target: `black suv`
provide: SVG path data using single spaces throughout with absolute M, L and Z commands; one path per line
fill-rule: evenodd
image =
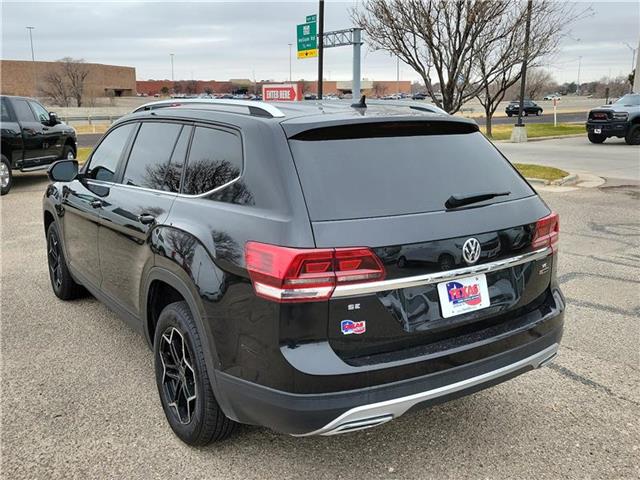
M 291 435 L 329 435 L 377 426 L 411 410 L 474 392 L 545 364 L 556 354 L 562 334 L 564 303 L 556 278 L 559 219 L 470 120 L 425 111 L 417 105 L 283 104 L 199 99 L 192 102 L 157 102 L 123 118 L 111 127 L 78 173 L 76 161 L 61 161 L 52 166 L 43 206 L 51 284 L 57 297 L 68 301 L 87 289 L 142 333 L 154 351 L 156 380 L 164 412 L 175 433 L 188 444 L 202 444 L 228 436 L 236 422 L 265 426 Z
M 523 104 L 523 115 L 527 116 L 531 114 L 538 116 L 542 114 L 543 110 L 539 105 L 534 102 L 530 100 L 525 100 Z M 505 113 L 510 117 L 514 115 L 518 115 L 519 109 L 519 101 L 511 101 L 505 109 Z
M 55 113 L 49 112 L 36 100 L 30 98 L 10 96 L 0 96 L 2 130 L 1 139 L 0 177 L 1 194 L 5 195 L 11 189 L 13 181 L 12 170 L 18 169 L 24 172 L 47 169 L 53 162 L 61 158 L 72 159 L 76 156 L 77 143 L 75 129 L 59 121 Z

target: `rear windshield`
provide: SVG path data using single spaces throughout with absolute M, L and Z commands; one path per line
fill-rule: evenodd
M 472 207 L 518 199 L 533 195 L 533 191 L 491 144 L 479 132 L 446 134 L 418 134 L 411 136 L 398 136 L 394 129 L 385 124 L 383 129 L 394 136 L 381 136 L 378 125 L 368 125 L 370 136 L 362 138 L 360 125 L 356 130 L 355 138 L 347 138 L 350 127 L 344 126 L 341 135 L 330 134 L 322 138 L 323 128 L 306 132 L 289 140 L 311 218 L 315 221 L 334 220 L 401 215 L 444 210 L 448 197 L 487 192 L 511 192 L 507 195 L 471 205 Z

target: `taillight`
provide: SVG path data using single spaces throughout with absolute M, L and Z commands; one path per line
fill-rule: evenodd
M 544 247 L 551 247 L 554 252 L 558 251 L 559 231 L 559 215 L 553 211 L 551 214 L 538 220 L 536 226 L 532 242 L 532 248 L 535 250 Z
M 255 292 L 258 296 L 279 302 L 300 302 L 326 300 L 330 298 L 336 285 L 359 283 L 381 280 L 385 277 L 384 267 L 375 254 L 368 248 L 300 249 L 278 246 L 251 241 L 246 243 L 245 252 L 246 266 L 253 284 Z

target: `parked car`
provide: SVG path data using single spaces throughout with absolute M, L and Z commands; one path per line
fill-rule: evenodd
M 549 94 L 544 97 L 543 100 L 553 100 L 561 97 L 562 96 L 558 93 L 553 93 L 555 94 Z
M 415 93 L 411 98 L 414 100 L 424 100 L 428 98 L 429 97 L 428 94 L 423 92 L 418 92 L 420 93 Z
M 227 437 L 237 422 L 263 426 L 296 436 L 329 435 L 374 427 L 413 410 L 486 388 L 547 363 L 556 354 L 562 334 L 565 303 L 556 278 L 559 218 L 480 131 L 475 121 L 400 105 L 333 102 L 324 105 L 201 100 L 176 105 L 173 101 L 153 102 L 114 122 L 80 170 L 74 160 L 53 164 L 43 206 L 51 286 L 58 298 L 69 301 L 87 289 L 141 332 L 154 352 L 155 379 L 166 418 L 179 439 L 196 446 Z M 444 263 L 440 253 L 452 256 Z
M 523 107 L 523 115 L 527 116 L 530 114 L 534 114 L 538 116 L 542 114 L 543 110 L 541 107 L 534 102 L 530 100 L 525 100 Z M 505 113 L 510 117 L 514 115 L 518 115 L 519 109 L 519 101 L 511 101 L 505 109 Z
M 27 172 L 47 169 L 50 164 L 61 158 L 71 159 L 75 158 L 77 150 L 76 131 L 71 127 L 61 122 L 54 112 L 50 112 L 36 100 L 31 98 L 12 96 L 0 96 L 2 129 L 1 138 L 0 179 L 1 194 L 5 196 L 10 190 L 13 183 L 12 170 Z
M 640 94 L 626 94 L 612 104 L 593 109 L 589 112 L 586 127 L 590 142 L 598 144 L 603 143 L 608 137 L 614 137 L 625 138 L 625 142 L 630 145 L 640 145 Z

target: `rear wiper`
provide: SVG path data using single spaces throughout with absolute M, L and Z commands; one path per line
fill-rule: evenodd
M 445 207 L 448 209 L 452 209 L 486 200 L 497 197 L 502 196 L 506 196 L 510 194 L 510 190 L 505 192 L 490 192 L 467 194 L 463 195 L 459 194 L 455 194 L 450 197 L 445 203 Z

